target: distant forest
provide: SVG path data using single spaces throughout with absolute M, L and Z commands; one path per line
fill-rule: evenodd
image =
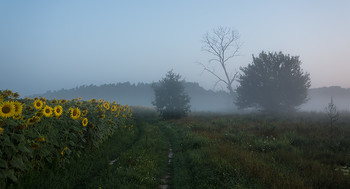
M 138 106 L 146 106 L 151 107 L 154 99 L 154 93 L 151 84 L 144 83 L 132 84 L 129 82 L 123 82 L 125 83 L 107 84 L 98 86 L 94 85 L 85 85 L 70 89 L 63 89 L 55 91 L 48 91 L 43 94 L 32 95 L 27 97 L 41 96 L 50 99 L 71 99 L 81 97 L 85 100 L 88 100 L 94 98 L 99 99 L 103 99 L 111 101 L 116 101 L 121 104 L 126 104 Z M 191 111 L 203 111 L 228 112 L 237 111 L 237 109 L 231 101 L 228 93 L 224 91 L 217 91 L 207 90 L 201 87 L 198 83 L 192 82 L 185 82 L 184 84 L 186 93 L 191 97 Z M 331 95 L 339 111 L 340 110 L 350 110 L 350 88 L 347 89 L 336 86 L 332 87 L 314 88 L 309 90 L 309 101 L 300 107 L 301 110 L 308 111 L 323 111 L 330 101 Z

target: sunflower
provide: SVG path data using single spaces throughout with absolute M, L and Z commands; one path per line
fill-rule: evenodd
M 101 103 L 104 101 L 101 99 L 99 99 L 98 102 Z
M 113 112 L 117 111 L 117 109 L 118 109 L 116 105 L 112 105 L 111 110 Z
M 90 99 L 90 101 L 88 102 L 95 103 L 98 101 L 96 99 Z
M 78 97 L 78 100 L 82 100 L 82 97 Z
M 58 117 L 62 114 L 63 110 L 62 106 L 58 105 L 54 107 L 54 113 L 56 117 Z
M 79 119 L 79 118 L 81 114 L 81 112 L 79 108 L 75 108 L 69 113 L 71 114 L 71 118 L 76 120 Z
M 22 113 L 23 108 L 23 104 L 19 103 L 21 102 L 16 101 L 14 102 L 15 108 L 15 115 L 21 115 Z
M 68 150 L 68 149 L 67 145 L 61 152 L 62 157 L 63 156 L 65 151 Z
M 40 121 L 40 117 L 36 116 L 35 116 L 31 118 L 30 117 L 27 121 L 27 124 L 32 125 Z
M 15 106 L 13 102 L 6 101 L 1 104 L 0 105 L 0 117 L 2 117 L 6 118 L 11 117 L 14 115 L 15 115 Z
M 103 119 L 105 118 L 105 114 L 103 114 L 99 116 L 102 120 Z
M 0 96 L 0 103 L 3 102 L 3 98 L 4 98 L 1 94 Z
M 15 92 L 16 93 L 12 93 L 12 95 L 14 98 L 18 98 L 20 96 L 19 93 Z
M 38 99 L 34 101 L 33 106 L 37 109 L 41 109 L 42 108 L 44 103 L 42 103 L 44 102 L 39 99 Z
M 76 106 L 78 106 L 82 105 L 82 102 L 80 101 L 79 100 L 76 104 Z
M 50 102 L 52 103 L 50 104 L 57 104 L 58 103 L 58 99 L 57 101 L 56 98 Z
M 88 120 L 89 119 L 85 118 L 82 120 L 82 124 L 84 127 L 87 126 L 88 122 Z
M 4 90 L 3 92 L 2 90 L 2 94 L 4 97 L 8 97 L 12 95 L 12 91 L 10 90 Z
M 103 103 L 103 107 L 107 110 L 109 110 L 110 106 L 108 102 L 104 102 L 106 103 Z
M 45 138 L 43 137 L 39 137 L 35 139 L 35 141 L 44 142 L 45 142 Z
M 61 100 L 59 100 L 59 103 L 64 104 L 68 101 L 64 99 Z
M 4 130 L 1 126 L 0 128 L 0 134 L 3 135 L 3 132 Z
M 88 112 L 88 110 L 83 110 L 82 112 L 82 116 L 86 116 Z
M 21 114 L 16 114 L 13 116 L 13 120 L 14 119 L 18 120 L 22 118 Z
M 53 113 L 53 108 L 50 107 L 46 105 L 43 109 L 43 112 L 44 116 L 48 117 L 52 117 Z

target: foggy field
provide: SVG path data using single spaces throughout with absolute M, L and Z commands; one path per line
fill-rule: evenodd
M 192 113 L 189 117 L 176 120 L 163 121 L 158 118 L 156 113 L 152 108 L 132 107 L 136 122 L 135 126 L 131 132 L 122 133 L 118 132 L 109 138 L 100 148 L 93 150 L 87 150 L 68 165 L 62 168 L 49 165 L 42 170 L 34 170 L 24 175 L 15 186 L 22 188 L 62 188 L 62 186 L 72 188 L 157 188 L 165 182 L 160 180 L 165 175 L 170 175 L 165 183 L 171 188 L 337 188 L 350 188 L 350 168 L 348 163 L 350 159 L 350 120 L 348 114 L 331 127 L 326 114 L 322 113 L 301 113 L 275 116 L 260 114 L 228 114 L 206 113 Z M 174 155 L 169 163 L 168 153 L 170 146 Z
M 0 1 L 0 189 L 156 189 L 206 189 L 247 188 L 300 189 L 321 188 L 350 189 L 350 23 L 350 0 L 270 1 L 222 0 L 190 1 L 186 0 L 166 1 L 71 0 L 49 1 L 45 0 L 23 1 Z

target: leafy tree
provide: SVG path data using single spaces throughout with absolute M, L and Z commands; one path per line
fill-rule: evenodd
M 179 74 L 175 74 L 172 70 L 167 73 L 165 77 L 157 83 L 152 83 L 152 87 L 155 93 L 155 101 L 152 102 L 153 105 L 156 106 L 157 110 L 163 118 L 167 119 L 172 118 L 178 118 L 186 116 L 189 111 L 190 111 L 190 107 L 189 103 L 191 98 L 184 92 L 184 85 L 183 87 L 184 80 L 180 81 L 181 77 Z
M 296 108 L 307 101 L 307 91 L 311 84 L 309 74 L 303 71 L 300 66 L 301 62 L 298 56 L 285 55 L 281 52 L 277 53 L 265 53 L 264 51 L 259 54 L 259 57 L 253 57 L 253 62 L 246 67 L 240 69 L 243 73 L 238 78 L 239 85 L 236 90 L 237 94 L 236 105 L 241 108 L 253 107 L 270 112 L 281 112 L 295 111 Z

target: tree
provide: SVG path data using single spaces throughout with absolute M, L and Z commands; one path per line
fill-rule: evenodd
M 269 112 L 281 112 L 295 111 L 297 107 L 307 101 L 307 91 L 311 84 L 309 74 L 305 72 L 301 69 L 301 62 L 298 56 L 285 55 L 281 52 L 277 53 L 265 53 L 264 51 L 257 57 L 253 57 L 253 62 L 246 67 L 241 68 L 242 73 L 238 78 L 239 85 L 236 90 L 237 96 L 236 105 L 240 108 L 254 107 Z
M 155 99 L 152 103 L 163 118 L 167 119 L 172 118 L 178 118 L 186 116 L 189 111 L 190 111 L 190 107 L 189 103 L 191 98 L 185 93 L 183 84 L 184 80 L 180 81 L 181 77 L 179 74 L 175 74 L 172 70 L 166 73 L 166 77 L 161 80 L 157 83 L 152 83 L 152 87 L 155 93 Z
M 217 81 L 215 87 L 218 83 L 223 82 L 226 86 L 229 91 L 230 95 L 234 98 L 234 91 L 232 85 L 236 78 L 238 72 L 230 72 L 227 67 L 233 57 L 237 56 L 241 45 L 238 41 L 239 37 L 238 32 L 226 27 L 219 27 L 216 29 L 214 29 L 212 33 L 207 33 L 203 38 L 203 46 L 202 50 L 207 52 L 213 56 L 213 58 L 209 60 L 209 64 L 213 64 L 217 65 L 218 64 L 221 66 L 224 76 L 220 76 L 217 72 L 215 72 L 214 68 L 211 69 L 207 66 L 202 63 L 200 63 L 203 67 L 205 71 L 207 71 L 215 77 L 216 77 Z
M 333 126 L 335 122 L 339 119 L 339 113 L 338 113 L 336 105 L 333 102 L 333 97 L 331 97 L 331 100 L 327 107 L 326 106 L 325 110 L 329 118 L 330 123 L 331 127 Z

